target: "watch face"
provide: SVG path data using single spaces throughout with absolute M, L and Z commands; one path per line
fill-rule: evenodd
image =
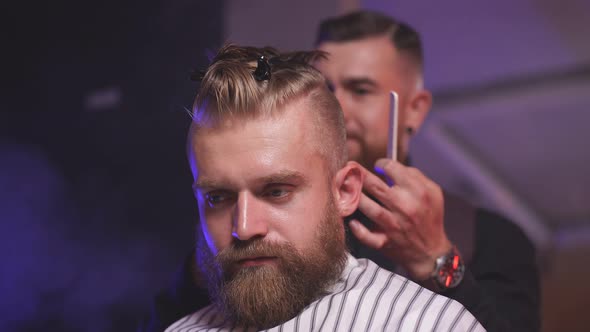
M 452 288 L 458 285 L 461 281 L 463 277 L 465 268 L 463 263 L 459 255 L 455 254 L 445 257 L 438 270 L 436 277 L 436 280 L 440 287 L 445 288 Z

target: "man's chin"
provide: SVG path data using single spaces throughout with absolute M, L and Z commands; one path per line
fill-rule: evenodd
M 242 267 L 225 282 L 221 293 L 214 299 L 228 317 L 233 320 L 239 325 L 268 329 L 292 318 L 307 304 L 306 297 L 293 296 L 293 294 L 301 295 L 305 290 L 299 286 L 305 285 L 299 278 L 292 279 L 295 275 L 273 264 L 263 264 L 254 266 Z
M 245 265 L 237 263 L 231 266 L 233 267 L 224 273 L 227 277 L 226 281 L 227 280 L 232 280 L 238 278 L 244 277 L 245 276 L 258 274 L 263 273 L 260 271 L 265 271 L 268 273 L 280 273 L 279 269 L 278 264 L 274 263 L 259 264 L 251 265 Z
M 269 328 L 287 321 L 302 311 L 304 307 L 318 298 L 336 283 L 346 263 L 346 254 L 341 222 L 332 196 L 325 208 L 317 235 L 303 254 L 290 243 L 268 243 L 258 240 L 226 249 L 214 257 L 207 251 L 204 257 L 206 271 L 217 272 L 207 274 L 209 290 L 214 302 L 228 318 L 239 325 L 263 328 Z

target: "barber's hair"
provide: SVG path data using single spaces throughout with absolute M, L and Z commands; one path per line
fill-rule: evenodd
M 403 22 L 398 21 L 393 18 L 378 12 L 362 10 L 340 16 L 328 18 L 322 21 L 319 28 L 315 44 L 317 46 L 324 42 L 342 42 L 359 40 L 372 37 L 388 36 L 396 50 L 402 54 L 404 54 L 417 65 L 420 72 L 423 67 L 423 53 L 420 35 L 410 26 Z
M 230 44 L 220 49 L 204 73 L 200 81 L 200 87 L 193 106 L 193 131 L 203 126 L 214 127 L 230 117 L 245 121 L 249 119 L 271 117 L 281 113 L 288 104 L 297 100 L 303 100 L 310 111 L 315 131 L 314 137 L 320 152 L 325 158 L 331 171 L 339 169 L 347 161 L 346 134 L 342 111 L 338 101 L 328 88 L 324 77 L 311 64 L 320 58 L 325 57 L 325 53 L 318 51 L 303 51 L 284 53 L 270 47 L 259 48 L 253 47 L 242 47 Z

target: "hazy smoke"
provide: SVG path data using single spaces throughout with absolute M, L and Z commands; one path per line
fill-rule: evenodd
M 147 308 L 158 286 L 162 286 L 181 257 L 171 261 L 172 254 L 164 248 L 154 248 L 155 239 L 139 229 L 131 234 L 120 232 L 112 224 L 121 223 L 129 216 L 121 215 L 119 208 L 120 200 L 109 185 L 100 187 L 101 175 L 94 174 L 83 187 L 95 183 L 98 188 L 88 188 L 88 192 L 99 191 L 85 198 L 74 195 L 67 180 L 43 153 L 30 146 L 0 145 L 0 251 L 2 255 L 2 270 L 0 274 L 0 331 L 33 331 L 37 330 L 90 331 L 132 330 Z

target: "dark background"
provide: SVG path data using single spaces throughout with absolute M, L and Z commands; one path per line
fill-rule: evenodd
M 133 331 L 147 312 L 156 291 L 167 284 L 193 244 L 193 229 L 197 214 L 191 191 L 191 176 L 185 159 L 184 144 L 189 121 L 186 109 L 190 108 L 197 86 L 189 80 L 190 71 L 207 65 L 206 49 L 215 49 L 221 45 L 223 1 L 115 1 L 23 3 L 2 4 L 6 36 L 3 42 L 3 83 L 0 113 L 0 250 L 2 257 L 0 280 L 0 331 Z

